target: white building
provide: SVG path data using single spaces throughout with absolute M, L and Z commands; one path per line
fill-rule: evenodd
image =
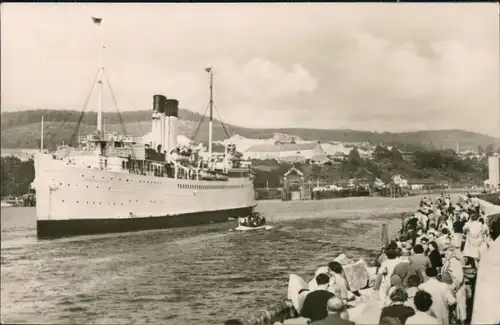
M 485 187 L 492 188 L 498 188 L 500 185 L 500 158 L 498 154 L 494 154 L 493 156 L 488 157 L 488 173 L 489 179 L 484 182 L 485 183 Z
M 296 161 L 301 159 L 305 160 L 307 159 L 321 162 L 325 162 L 329 160 L 324 150 L 319 142 L 311 142 L 307 143 L 289 143 L 267 144 L 263 144 L 255 145 L 247 149 L 243 154 L 246 159 L 258 159 L 262 160 L 271 159 L 275 159 L 281 161 L 288 161 L 292 160 Z

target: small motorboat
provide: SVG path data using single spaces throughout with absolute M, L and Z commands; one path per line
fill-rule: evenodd
M 239 231 L 243 231 L 260 230 L 269 230 L 274 228 L 274 227 L 270 225 L 252 226 L 248 227 L 250 226 L 239 225 L 239 226 L 234 229 L 234 230 Z
M 238 218 L 238 226 L 233 230 L 240 231 L 265 230 L 269 230 L 275 227 L 268 225 L 266 225 L 266 219 L 263 217 L 257 212 L 253 212 L 250 216 L 243 218 Z

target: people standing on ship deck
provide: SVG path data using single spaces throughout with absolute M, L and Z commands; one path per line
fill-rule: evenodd
M 440 282 L 437 278 L 438 272 L 433 268 L 428 268 L 426 271 L 426 275 L 428 280 L 420 285 L 419 289 L 427 292 L 431 294 L 433 302 L 431 307 L 431 311 L 440 322 L 441 324 L 446 325 L 450 325 L 449 318 L 449 314 L 451 306 L 455 305 L 456 300 L 449 287 L 446 283 Z

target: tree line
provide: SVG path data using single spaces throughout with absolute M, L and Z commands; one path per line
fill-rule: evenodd
M 1 157 L 0 165 L 1 173 L 1 179 L 0 194 L 2 197 L 7 196 L 20 196 L 29 192 L 30 186 L 33 181 L 35 176 L 34 161 L 31 159 L 27 161 L 23 161 L 15 156 L 8 156 L 4 157 Z
M 295 167 L 303 172 L 307 181 L 332 184 L 337 183 L 343 183 L 352 178 L 371 182 L 377 177 L 388 184 L 394 175 L 399 174 L 412 182 L 422 181 L 428 183 L 463 183 L 480 185 L 487 176 L 487 157 L 480 160 L 463 159 L 452 150 L 418 150 L 408 154 L 403 154 L 394 147 L 390 150 L 383 146 L 377 146 L 371 159 L 363 159 L 360 154 L 358 148 L 353 148 L 345 160 L 339 163 L 327 163 L 322 165 L 305 163 L 295 163 Z M 256 161 L 252 161 L 256 171 L 255 187 L 264 188 L 267 184 L 270 188 L 281 186 L 283 175 L 291 168 L 293 164 L 279 164 L 276 160 Z

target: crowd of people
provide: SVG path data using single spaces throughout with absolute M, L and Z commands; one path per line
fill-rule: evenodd
M 297 324 L 332 325 L 376 324 L 384 325 L 451 324 L 465 324 L 470 318 L 470 311 L 467 307 L 468 299 L 472 297 L 474 272 L 481 258 L 493 242 L 500 234 L 500 218 L 494 222 L 489 229 L 485 214 L 481 208 L 477 199 L 468 194 L 463 194 L 457 203 L 453 203 L 449 195 L 441 195 L 435 202 L 428 198 L 422 198 L 417 212 L 408 219 L 396 238 L 384 247 L 377 261 L 377 272 L 372 280 L 373 290 L 371 299 L 358 306 L 364 309 L 354 314 L 351 308 L 361 295 L 359 292 L 351 292 L 341 264 L 333 261 L 326 267 L 319 268 L 308 288 L 299 292 L 299 313 L 301 317 Z

